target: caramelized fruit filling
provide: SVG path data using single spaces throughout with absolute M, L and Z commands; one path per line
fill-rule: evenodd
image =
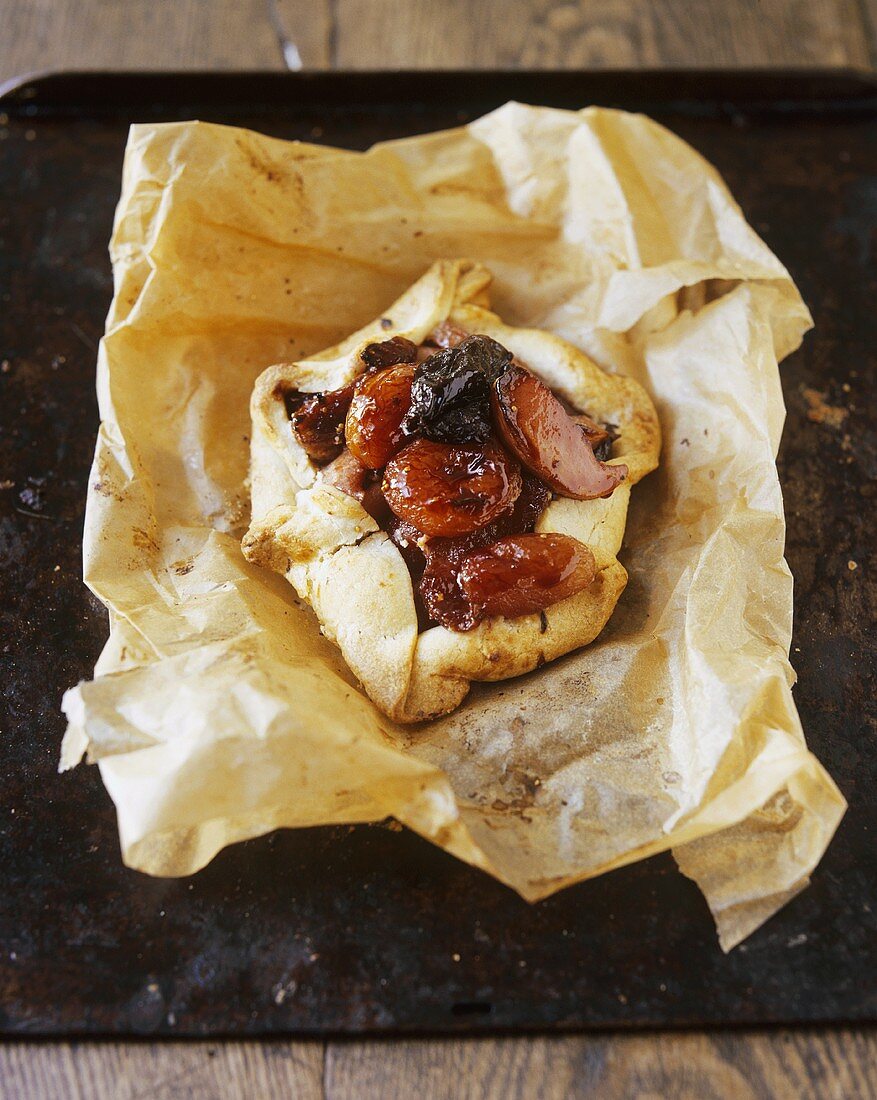
M 354 385 L 351 383 L 341 389 L 311 394 L 290 391 L 284 394 L 285 405 L 296 437 L 310 458 L 318 464 L 328 463 L 339 454 L 344 443 L 344 430 L 345 420 L 354 392 Z
M 388 522 L 392 515 L 380 488 L 380 474 L 363 465 L 346 446 L 335 459 L 321 469 L 321 478 L 323 482 L 358 500 L 379 525 L 383 526 Z
M 533 532 L 553 493 L 582 500 L 609 495 L 628 474 L 625 465 L 605 465 L 616 436 L 614 429 L 568 409 L 550 389 L 491 337 L 468 334 L 450 322 L 442 322 L 419 347 L 402 336 L 369 345 L 360 353 L 366 372 L 342 389 L 320 394 L 287 393 L 284 398 L 296 437 L 315 463 L 322 465 L 321 480 L 358 499 L 399 548 L 412 576 L 421 629 L 437 623 L 457 631 L 467 631 L 488 617 L 512 618 L 540 611 L 590 586 L 596 573 L 593 555 L 586 546 L 568 535 Z

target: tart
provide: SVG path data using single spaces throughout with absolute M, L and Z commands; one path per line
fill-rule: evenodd
M 312 609 L 377 707 L 397 722 L 418 722 L 450 712 L 464 700 L 472 683 L 516 677 L 593 641 L 606 625 L 628 578 L 618 559 L 632 486 L 658 465 L 661 426 L 646 391 L 631 378 L 605 372 L 580 350 L 549 332 L 508 326 L 489 308 L 490 271 L 478 263 L 438 261 L 378 319 L 330 349 L 302 361 L 271 366 L 257 380 L 251 400 L 251 523 L 242 545 L 247 560 L 283 574 Z

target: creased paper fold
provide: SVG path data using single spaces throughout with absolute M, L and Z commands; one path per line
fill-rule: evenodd
M 116 290 L 98 360 L 101 426 L 88 493 L 84 548 L 85 581 L 110 609 L 111 633 L 92 680 L 68 691 L 62 767 L 96 760 L 118 813 L 123 859 L 156 876 L 191 874 L 226 845 L 280 827 L 380 820 L 388 814 L 532 900 L 667 848 L 706 896 L 727 950 L 806 885 L 845 809 L 843 797 L 806 746 L 790 691 L 791 578 L 783 557 L 784 521 L 775 458 L 784 415 L 777 361 L 797 347 L 811 319 L 785 269 L 748 226 L 717 173 L 685 143 L 643 116 L 594 108 L 575 113 L 509 104 L 464 128 L 377 146 L 365 154 L 274 140 L 250 132 L 200 123 L 135 126 L 130 134 L 112 246 Z M 439 257 L 464 255 L 494 272 L 494 307 L 509 323 L 549 329 L 583 348 L 606 370 L 627 373 L 645 384 L 659 409 L 665 441 L 661 467 L 637 488 L 621 557 L 631 583 L 597 643 L 524 678 L 476 688 L 459 712 L 419 728 L 397 728 L 374 708 L 285 581 L 244 561 L 239 542 L 248 517 L 248 401 L 254 380 L 267 364 L 312 354 L 366 323 Z

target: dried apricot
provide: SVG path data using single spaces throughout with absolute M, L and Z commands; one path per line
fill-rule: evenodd
M 495 442 L 489 441 L 483 446 L 450 445 L 419 439 L 407 446 L 386 465 L 382 490 L 394 513 L 428 536 L 449 536 L 465 534 L 489 523 L 511 505 L 520 494 L 522 483 L 519 467 Z
M 348 449 L 367 467 L 374 470 L 381 469 L 405 444 L 407 436 L 400 426 L 410 406 L 414 366 L 409 364 L 402 364 L 376 372 L 368 373 L 359 378 L 347 413 L 345 431 Z
M 539 479 L 525 474 L 522 478 L 522 489 L 514 504 L 490 523 L 469 533 L 454 537 L 436 537 L 428 540 L 425 551 L 429 556 L 443 556 L 456 566 L 471 551 L 484 548 L 506 536 L 531 532 L 551 498 L 550 490 Z
M 460 589 L 480 617 L 502 616 L 511 618 L 541 610 L 584 589 L 593 581 L 596 570 L 593 554 L 587 546 L 567 535 L 551 533 L 515 535 L 501 539 L 485 549 L 472 552 L 462 560 L 458 573 Z

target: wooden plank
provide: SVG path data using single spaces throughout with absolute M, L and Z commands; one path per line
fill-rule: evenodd
M 869 56 L 862 15 L 856 0 L 637 0 L 479 0 L 443 0 L 442 4 L 400 3 L 396 0 L 336 0 L 335 59 L 339 68 L 472 67 L 512 67 L 707 66 L 868 65 Z
M 298 1100 L 322 1100 L 323 1045 L 318 1042 L 174 1043 L 22 1043 L 0 1046 L 0 1095 L 5 1100 L 133 1100 L 145 1097 L 156 1100 L 185 1097 L 189 1100 L 238 1100 L 242 1097 L 289 1097 Z
M 598 1096 L 603 1100 L 625 1100 L 637 1096 L 671 1096 L 686 1100 L 841 1100 L 877 1097 L 877 1033 L 874 1029 L 808 1030 L 797 1031 L 541 1037 L 471 1040 L 428 1040 L 332 1042 L 326 1050 L 317 1042 L 135 1043 L 10 1043 L 0 1048 L 0 1091 L 5 1100 L 130 1100 L 147 1095 L 153 1100 L 222 1100 L 244 1096 L 287 1096 L 302 1100 L 400 1100 L 420 1095 L 435 1100 L 521 1100 L 536 1096 L 543 1100 Z
M 592 67 L 652 65 L 868 65 L 870 56 L 868 32 L 877 24 L 877 0 L 825 0 L 699 0 L 662 0 L 580 0 L 563 4 L 553 0 L 445 0 L 440 4 L 400 4 L 395 0 L 249 0 L 210 4 L 200 0 L 177 0 L 172 4 L 155 4 L 150 0 L 3 0 L 0 33 L 0 78 L 39 68 L 285 68 L 283 46 L 293 43 L 305 68 L 492 67 Z
M 572 1097 L 598 1097 L 602 1100 L 628 1100 L 633 1097 L 672 1097 L 682 1100 L 820 1100 L 877 1097 L 877 1032 L 851 1030 L 820 1032 L 811 1030 L 756 1033 L 577 1036 L 420 1042 L 409 1040 L 388 1044 L 358 1042 L 329 1044 L 326 1055 L 325 1100 L 404 1100 L 415 1095 L 437 1100 L 523 1100 L 537 1096 L 542 1100 L 565 1100 Z
M 865 38 L 869 49 L 870 61 L 872 66 L 877 65 L 877 0 L 860 0 Z
M 203 0 L 175 0 L 171 3 L 156 3 L 150 0 L 7 0 L 0 0 L 0 79 L 30 71 L 61 68 L 182 69 L 214 68 L 218 69 L 285 68 L 282 51 L 265 0 L 208 3 Z
M 283 42 L 293 44 L 304 69 L 324 69 L 332 67 L 332 56 L 335 46 L 335 28 L 332 10 L 332 0 L 308 0 L 307 4 L 299 0 L 267 0 L 272 8 L 273 17 Z

